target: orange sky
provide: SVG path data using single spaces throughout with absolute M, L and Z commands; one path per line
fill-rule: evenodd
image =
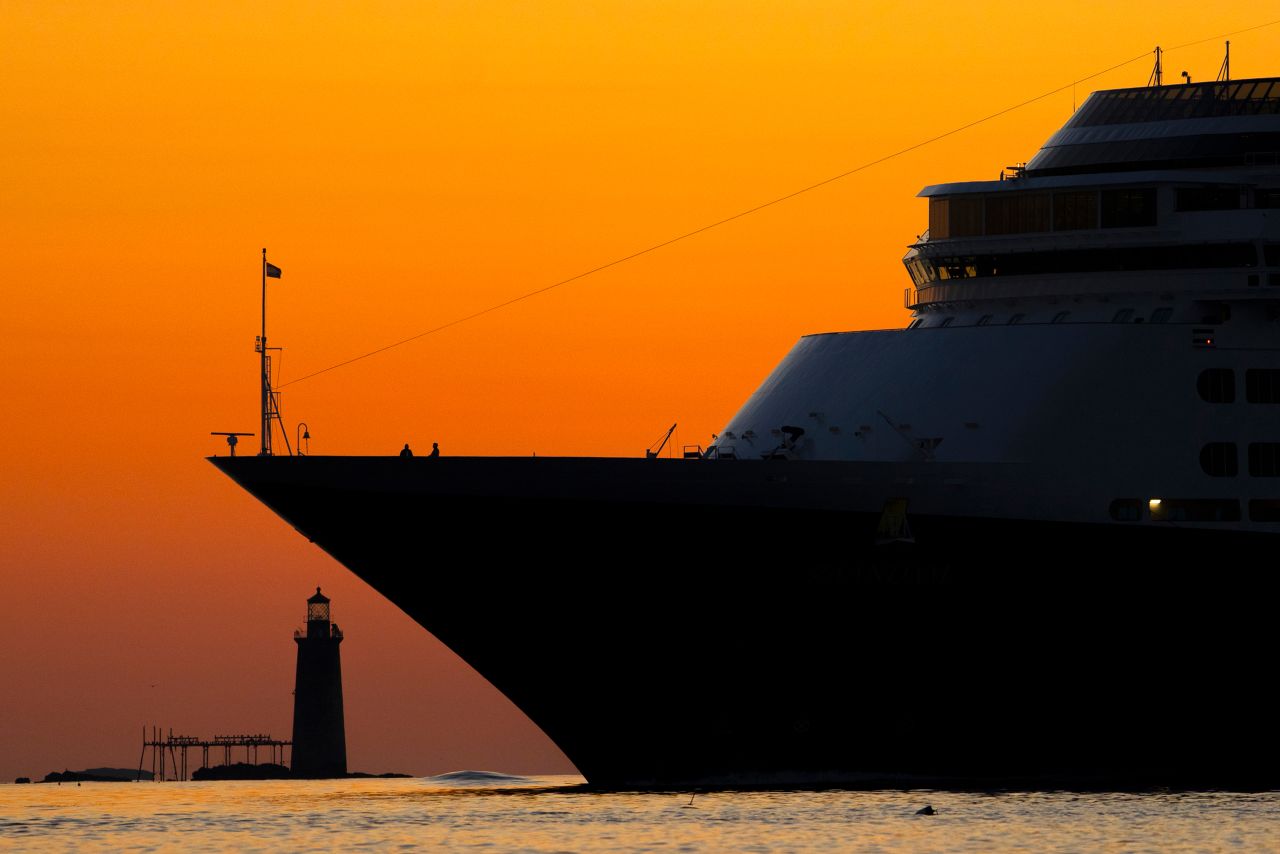
M 294 629 L 313 586 L 322 584 L 348 637 L 343 649 L 352 768 L 433 773 L 469 766 L 516 772 L 568 770 L 566 760 L 516 710 L 427 634 L 201 461 L 221 449 L 209 430 L 255 430 L 259 248 L 266 245 L 285 278 L 271 284 L 271 341 L 283 345 L 284 381 L 560 279 L 861 164 L 1163 44 L 1180 44 L 1268 21 L 1267 8 L 1251 2 L 1013 3 L 788 2 L 337 2 L 180 4 L 10 1 L 0 5 L 0 102 L 5 120 L 0 140 L 0 434 L 7 445 L 0 471 L 0 685 L 0 779 L 63 768 L 136 762 L 138 727 L 153 722 L 195 734 L 250 730 L 289 734 Z M 285 390 L 285 420 L 309 422 L 315 453 L 385 453 L 438 441 L 445 453 L 637 455 L 674 420 L 680 442 L 706 442 L 802 333 L 903 325 L 901 256 L 927 219 L 915 192 L 930 182 L 994 178 L 1003 165 L 1027 159 L 1072 110 L 1070 91 L 756 215 L 507 310 Z M 1280 25 L 1232 37 L 1235 77 L 1280 75 Z M 1214 77 L 1222 46 L 1218 40 L 1168 54 L 1168 76 Z M 1144 84 L 1145 59 L 1078 89 Z

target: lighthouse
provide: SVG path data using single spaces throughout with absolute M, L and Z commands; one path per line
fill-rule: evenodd
M 346 776 L 347 770 L 339 645 L 344 637 L 338 626 L 331 622 L 330 601 L 317 586 L 315 594 L 307 600 L 306 630 L 294 632 L 298 649 L 294 699 L 292 771 L 294 777 L 325 778 Z

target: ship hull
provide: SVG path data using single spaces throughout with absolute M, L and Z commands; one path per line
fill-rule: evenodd
M 906 529 L 886 537 L 885 504 L 917 479 L 906 465 L 782 460 L 723 461 L 459 458 L 312 458 L 213 458 L 219 468 L 430 631 L 502 691 L 554 740 L 592 784 L 610 786 L 866 784 L 1270 787 L 1280 785 L 1280 748 L 1274 738 L 1275 576 L 1268 554 L 1275 536 L 1226 527 L 1044 521 L 966 514 L 954 496 L 948 514 L 920 499 Z M 938 484 L 964 481 L 963 470 L 942 470 Z

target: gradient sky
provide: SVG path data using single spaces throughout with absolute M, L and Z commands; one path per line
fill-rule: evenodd
M 209 430 L 255 430 L 259 252 L 266 245 L 285 277 L 271 284 L 271 330 L 284 382 L 764 202 L 1148 51 L 1264 23 L 1272 16 L 1257 2 L 743 2 L 338 2 L 177 4 L 0 0 L 0 289 L 0 607 L 0 780 L 70 767 L 135 763 L 143 723 L 205 736 L 241 730 L 289 735 L 295 629 L 314 586 L 322 584 L 348 637 L 343 647 L 350 766 L 431 774 L 465 767 L 517 772 L 572 770 L 565 759 L 518 711 L 429 635 L 202 461 L 222 449 Z M 903 325 L 901 254 L 927 222 L 917 191 L 930 182 L 995 178 L 1002 166 L 1027 159 L 1073 110 L 1071 90 L 753 216 L 506 310 L 284 390 L 285 420 L 310 424 L 313 453 L 381 454 L 438 441 L 446 454 L 638 454 L 676 420 L 679 442 L 707 442 L 802 333 Z M 1234 77 L 1280 75 L 1280 25 L 1232 36 Z M 1220 39 L 1167 54 L 1167 77 L 1213 78 L 1223 50 Z M 1144 58 L 1077 89 L 1144 85 L 1150 62 Z

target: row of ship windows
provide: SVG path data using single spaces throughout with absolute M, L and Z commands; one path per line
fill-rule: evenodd
M 1116 228 L 1149 227 L 1157 224 L 1157 188 L 1124 188 L 1120 189 L 1047 192 L 1007 192 L 931 198 L 929 206 L 929 232 L 932 239 Z M 1187 212 L 1239 209 L 1250 206 L 1265 209 L 1280 208 L 1280 188 L 1243 189 L 1237 186 L 1179 188 L 1175 190 L 1175 210 Z
M 929 239 L 1093 229 L 1102 228 L 1151 226 L 1156 224 L 1156 190 L 1152 188 L 1026 193 L 1005 192 L 986 196 L 976 195 L 931 198 L 929 206 Z
M 1197 381 L 1197 390 L 1202 400 L 1211 403 L 1234 403 L 1236 399 L 1236 381 L 1234 369 L 1213 368 L 1204 370 L 1199 375 Z M 1280 404 L 1280 369 L 1246 369 L 1245 374 L 1245 396 L 1248 403 Z
M 1241 501 L 1234 499 L 1150 499 L 1146 501 L 1139 499 L 1117 499 L 1110 504 L 1110 515 L 1113 520 L 1122 522 L 1143 520 L 1145 510 L 1152 521 L 1184 522 L 1241 522 Z M 1248 501 L 1249 520 L 1256 522 L 1280 522 L 1280 499 L 1254 499 Z
M 1237 445 L 1232 442 L 1213 442 L 1203 446 L 1200 455 L 1200 464 L 1203 471 L 1212 477 L 1235 477 L 1238 473 L 1238 456 Z M 1280 477 L 1280 443 L 1260 442 L 1248 444 L 1248 467 L 1250 477 Z
M 1135 309 L 1125 308 L 1117 311 L 1110 322 L 1116 323 L 1145 322 L 1143 317 L 1135 317 Z M 1172 308 L 1163 307 L 1154 310 L 1146 320 L 1151 323 L 1158 324 L 1166 323 L 1172 315 Z M 987 314 L 980 316 L 974 325 L 979 326 L 997 325 L 995 315 Z M 1024 313 L 1015 313 L 1008 317 L 1003 325 L 1019 325 L 1027 319 Z M 1060 311 L 1053 316 L 1049 323 L 1056 324 L 1067 322 L 1071 315 L 1071 311 Z M 950 327 L 955 320 L 955 316 L 946 316 L 936 327 Z M 915 318 L 906 329 L 915 329 L 924 325 L 925 318 Z
M 909 275 L 918 287 L 937 281 L 988 277 L 1103 272 L 1150 271 L 1192 269 L 1254 268 L 1260 265 L 1280 267 L 1280 244 L 1267 243 L 1260 248 L 1251 243 L 1211 243 L 1167 246 L 1151 246 L 947 256 L 926 258 L 917 254 L 904 259 Z M 1280 275 L 1272 274 L 1267 282 L 1280 287 Z M 1259 282 L 1256 275 L 1250 277 L 1249 285 L 1256 286 Z
M 1161 86 L 1097 93 L 1091 96 L 1065 126 L 1069 128 L 1117 124 L 1241 115 L 1273 114 L 1280 113 L 1280 83 L 1270 80 L 1210 84 Z

